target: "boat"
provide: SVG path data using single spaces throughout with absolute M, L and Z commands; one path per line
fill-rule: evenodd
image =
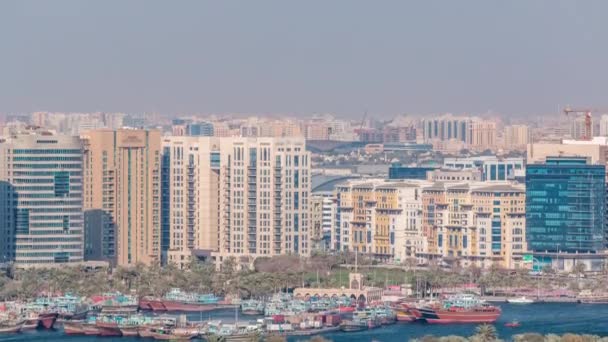
M 399 322 L 412 322 L 416 320 L 416 316 L 415 316 L 411 313 L 409 311 L 401 310 L 397 310 L 396 315 L 396 320 Z
M 130 336 L 135 337 L 139 336 L 138 327 L 136 326 L 127 326 L 123 327 L 119 327 L 122 336 Z
M 499 318 L 502 312 L 500 308 L 495 306 L 490 305 L 478 298 L 477 296 L 469 294 L 459 294 L 446 298 L 440 305 L 436 305 L 423 307 L 413 308 L 412 312 L 418 319 L 422 319 L 431 324 L 469 323 L 493 323 Z
M 246 315 L 260 315 L 264 313 L 264 304 L 262 301 L 250 299 L 251 300 L 246 300 L 241 302 L 240 305 L 241 312 Z
M 507 299 L 507 302 L 511 304 L 531 304 L 535 302 L 534 300 L 523 296 L 524 297 L 513 298 Z
M 58 313 L 56 312 L 48 312 L 46 313 L 40 313 L 38 317 L 41 326 L 46 329 L 52 329 L 58 317 Z
M 580 303 L 587 304 L 608 304 L 608 292 L 598 291 L 584 290 L 579 293 L 577 299 Z
M 519 327 L 522 325 L 516 320 L 514 320 L 510 322 L 504 324 L 505 327 L 510 327 L 512 328 Z
M 213 310 L 220 307 L 220 298 L 212 294 L 200 294 L 184 292 L 177 288 L 172 288 L 162 299 L 153 299 L 143 302 L 144 306 L 149 306 L 154 311 L 177 311 L 196 312 Z M 138 306 L 142 306 L 141 300 Z
M 34 330 L 38 328 L 40 324 L 39 315 L 38 313 L 32 311 L 28 311 L 30 312 L 27 312 L 25 318 L 24 317 L 24 322 L 21 329 L 22 331 L 27 330 Z
M 101 313 L 129 313 L 136 312 L 139 307 L 139 303 L 138 299 L 134 296 L 130 295 L 125 295 L 118 293 L 114 294 L 105 294 L 104 297 L 108 298 L 101 303 Z
M 76 322 L 64 322 L 63 326 L 64 332 L 65 334 L 70 335 L 81 335 L 85 334 L 85 332 L 82 323 Z
M 19 322 L 13 321 L 7 321 L 9 322 L 4 322 L 0 323 L 0 334 L 17 333 L 21 331 L 23 325 L 23 321 L 17 321 Z
M 176 334 L 173 329 L 161 328 L 151 328 L 151 337 L 156 340 L 168 340 L 172 341 L 189 340 L 197 336 L 199 334 L 190 334 L 188 335 Z
M 367 330 L 369 329 L 368 323 L 366 321 L 362 320 L 358 320 L 354 319 L 355 320 L 351 320 L 343 321 L 340 326 L 340 330 L 344 332 L 355 332 Z

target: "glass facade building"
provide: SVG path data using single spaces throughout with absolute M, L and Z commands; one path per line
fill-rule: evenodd
M 596 253 L 604 249 L 605 227 L 605 204 L 606 199 L 605 166 L 601 165 L 590 165 L 585 157 L 548 157 L 545 164 L 528 164 L 526 168 L 526 236 L 529 250 L 533 252 L 564 253 Z
M 82 175 L 83 171 L 82 146 L 79 137 L 49 135 L 48 133 L 30 132 L 13 136 L 9 139 L 0 143 L 0 181 L 4 182 L 3 191 L 10 191 L 0 196 L 5 199 L 3 206 L 9 210 L 3 210 L 9 217 L 2 220 L 7 226 L 3 229 L 5 242 L 3 248 L 8 248 L 9 252 L 4 256 L 13 260 L 19 266 L 34 266 L 44 264 L 79 262 L 83 260 L 83 188 Z
M 411 167 L 403 166 L 400 164 L 396 163 L 389 166 L 389 179 L 393 180 L 414 179 L 424 180 L 427 179 L 427 172 L 436 170 L 438 168 L 432 167 Z

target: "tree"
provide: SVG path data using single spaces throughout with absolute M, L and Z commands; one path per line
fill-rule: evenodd
M 484 342 L 489 342 L 496 341 L 497 339 L 497 333 L 496 328 L 492 325 L 487 324 L 483 324 L 476 327 L 475 331 L 475 335 L 471 336 L 475 341 Z

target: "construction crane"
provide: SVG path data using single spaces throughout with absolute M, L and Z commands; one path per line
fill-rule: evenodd
M 563 111 L 565 115 L 569 117 L 573 115 L 577 117 L 584 117 L 585 127 L 585 131 L 583 137 L 582 135 L 582 140 L 592 140 L 593 133 L 592 128 L 592 109 L 570 108 L 572 107 L 567 106 Z

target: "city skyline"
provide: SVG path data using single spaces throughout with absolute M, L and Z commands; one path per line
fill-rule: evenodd
M 198 113 L 249 113 L 302 116 L 314 113 L 334 113 L 342 117 L 359 118 L 366 111 L 382 118 L 403 113 L 499 113 L 505 116 L 557 113 L 560 105 L 570 104 L 603 109 L 607 107 L 601 93 L 601 82 L 608 74 L 601 59 L 606 50 L 599 42 L 607 29 L 600 16 L 608 7 L 606 3 L 557 1 L 491 3 L 480 1 L 436 4 L 388 2 L 381 6 L 363 2 L 341 1 L 326 3 L 287 4 L 271 1 L 237 5 L 192 2 L 173 7 L 157 2 L 131 2 L 113 6 L 107 3 L 62 2 L 5 2 L 0 7 L 1 36 L 6 50 L 0 69 L 4 77 L 0 85 L 1 113 L 38 111 L 87 112 L 97 111 L 152 112 L 172 115 Z

